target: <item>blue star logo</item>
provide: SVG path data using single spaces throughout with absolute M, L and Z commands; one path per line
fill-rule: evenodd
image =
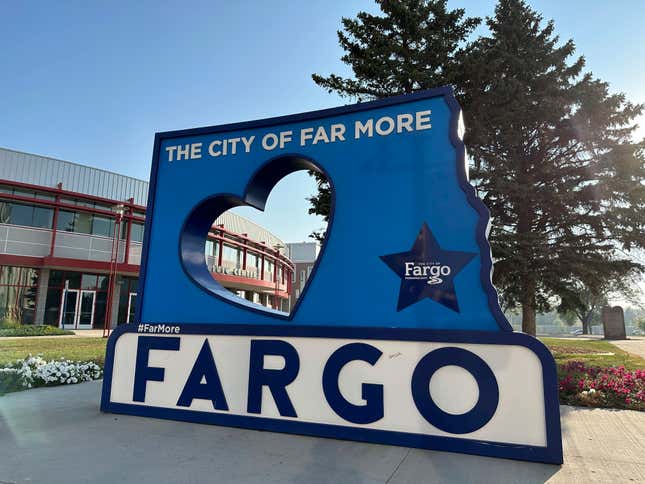
M 454 283 L 454 277 L 478 254 L 466 252 L 442 250 L 426 223 L 424 223 L 410 251 L 379 256 L 401 279 L 397 308 L 397 312 L 425 298 L 429 298 L 458 313 L 459 309 Z

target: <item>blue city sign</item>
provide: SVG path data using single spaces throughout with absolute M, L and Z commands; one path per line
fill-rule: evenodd
M 383 100 L 265 120 L 156 134 L 135 323 L 118 327 L 109 340 L 101 407 L 104 411 L 554 463 L 562 463 L 562 453 L 555 363 L 549 351 L 535 338 L 514 332 L 501 311 L 491 279 L 492 263 L 487 237 L 489 213 L 468 181 L 459 107 L 450 88 L 440 88 Z M 237 297 L 216 281 L 206 264 L 205 245 L 214 220 L 232 207 L 249 206 L 262 211 L 273 187 L 285 176 L 300 169 L 322 172 L 332 185 L 332 214 L 320 255 L 295 307 L 287 314 Z

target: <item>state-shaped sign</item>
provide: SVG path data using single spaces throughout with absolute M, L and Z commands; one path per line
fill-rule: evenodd
M 439 88 L 399 97 L 273 119 L 156 134 L 135 324 L 118 326 L 108 342 L 102 403 L 104 411 L 555 463 L 562 462 L 556 371 L 553 357 L 537 339 L 513 331 L 501 310 L 491 279 L 492 262 L 487 237 L 489 213 L 469 183 L 459 108 L 450 88 Z M 205 256 L 205 244 L 214 219 L 241 204 L 263 210 L 270 191 L 283 177 L 299 169 L 323 172 L 332 187 L 332 213 L 321 253 L 294 309 L 288 314 L 241 299 L 221 286 L 209 271 Z

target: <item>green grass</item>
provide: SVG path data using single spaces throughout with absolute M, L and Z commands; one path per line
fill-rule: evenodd
M 23 325 L 21 326 L 0 329 L 0 337 L 18 337 L 41 336 L 73 335 L 74 332 L 50 326 L 44 325 Z
M 53 338 L 38 338 L 0 339 L 0 368 L 17 359 L 25 358 L 30 354 L 34 355 L 41 354 L 46 360 L 64 358 L 76 361 L 93 361 L 103 367 L 107 338 L 86 337 L 70 338 Z
M 27 338 L 0 340 L 0 367 L 19 358 L 24 358 L 31 354 L 42 354 L 45 359 L 57 359 L 62 357 L 78 361 L 94 361 L 102 366 L 104 362 L 106 339 L 93 337 L 63 338 L 52 337 L 35 339 Z M 603 367 L 618 366 L 622 365 L 631 370 L 645 368 L 645 359 L 639 357 L 626 352 L 606 341 L 598 340 L 574 340 L 551 338 L 541 338 L 554 355 L 557 364 L 561 364 L 574 360 L 581 361 L 588 365 Z
M 563 364 L 569 361 L 580 361 L 589 366 L 608 367 L 623 365 L 627 370 L 645 369 L 645 359 L 631 354 L 604 340 L 584 340 L 586 339 L 575 340 L 551 338 L 539 338 L 550 350 L 554 356 L 557 364 Z

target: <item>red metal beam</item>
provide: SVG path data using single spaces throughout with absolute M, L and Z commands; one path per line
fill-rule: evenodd
M 74 198 L 79 198 L 112 205 L 125 202 L 122 200 L 114 200 L 87 194 L 66 190 L 58 187 L 50 187 L 30 184 L 3 179 L 0 179 L 0 184 L 13 186 L 19 188 L 55 194 L 59 193 L 64 196 L 68 196 Z M 128 203 L 128 205 L 145 213 L 146 207 L 141 205 L 137 205 L 133 203 Z M 27 200 L 35 200 L 35 198 L 30 199 Z

